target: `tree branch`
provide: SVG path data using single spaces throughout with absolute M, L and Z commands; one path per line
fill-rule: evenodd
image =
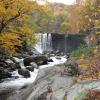
M 4 23 L 4 20 L 1 21 L 0 33 L 2 33 L 3 29 L 11 22 L 17 18 L 21 15 L 20 10 L 18 12 L 18 14 L 17 14 L 13 17 L 8 20 Z

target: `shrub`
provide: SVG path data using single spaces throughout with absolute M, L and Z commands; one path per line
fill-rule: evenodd
M 88 92 L 84 90 L 82 91 L 81 91 L 75 99 L 76 100 L 84 100 L 87 96 Z
M 71 52 L 71 56 L 81 58 L 82 56 L 87 57 L 91 56 L 93 53 L 93 49 L 95 48 L 91 47 L 79 47 L 78 49 Z

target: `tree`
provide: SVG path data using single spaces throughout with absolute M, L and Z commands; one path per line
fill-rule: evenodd
M 80 13 L 81 9 L 81 5 L 75 4 L 76 5 L 71 5 L 68 10 L 68 12 L 66 16 L 67 16 L 66 19 L 67 22 L 69 26 L 68 30 L 69 34 L 78 34 L 82 28 L 84 21 L 82 18 L 82 15 L 80 14 L 81 12 Z
M 17 46 L 21 46 L 21 41 L 19 40 L 21 40 L 19 36 L 17 34 L 9 33 L 5 32 L 7 33 L 1 34 L 0 39 L 0 45 L 1 45 L 8 50 L 9 53 L 10 51 L 12 56 L 13 52 L 14 54 L 17 49 Z
M 99 18 L 100 20 L 99 12 L 100 14 L 99 0 L 90 0 L 92 1 L 88 0 L 85 0 L 84 5 L 82 7 L 81 13 L 83 17 L 84 21 L 84 27 L 85 31 L 88 31 L 90 33 L 96 33 L 97 30 L 100 26 L 100 22 Z
M 16 50 L 13 49 L 16 49 L 15 46 L 18 47 L 16 46 L 21 46 L 21 43 L 24 41 L 28 41 L 26 42 L 30 44 L 35 42 L 35 36 L 34 31 L 28 23 L 31 17 L 29 16 L 31 16 L 31 12 L 34 10 L 41 12 L 45 12 L 46 11 L 45 7 L 39 5 L 35 2 L 26 0 L 0 0 L 0 46 L 2 46 L 9 50 L 11 52 Z M 13 42 L 14 41 L 16 42 Z
M 90 0 L 92 1 L 88 0 L 85 0 L 84 4 L 82 6 L 81 13 L 79 13 L 83 16 L 82 19 L 84 22 L 82 28 L 83 33 L 86 33 L 88 36 L 91 43 L 92 41 L 91 45 L 97 47 L 95 46 L 100 45 L 99 41 L 100 43 L 100 16 L 99 15 L 100 11 L 100 7 L 99 4 L 100 6 L 99 0 Z

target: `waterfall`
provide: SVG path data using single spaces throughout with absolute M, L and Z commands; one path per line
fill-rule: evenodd
M 42 53 L 43 52 L 41 48 L 42 37 L 41 39 L 42 35 L 41 33 L 38 33 L 38 41 L 36 45 L 35 44 L 35 49 L 40 53 Z
M 52 39 L 51 34 L 47 34 L 47 49 L 45 50 L 52 51 Z
M 52 49 L 52 43 L 51 34 L 49 33 L 39 33 L 38 36 L 38 42 L 35 47 L 35 48 L 38 52 L 43 53 L 45 51 L 51 51 Z
M 38 39 L 39 39 L 37 44 L 36 44 L 35 48 L 38 52 L 43 53 L 45 51 L 56 51 L 65 52 L 69 52 L 73 50 L 77 49 L 80 44 L 81 41 L 84 41 L 83 38 L 78 35 L 68 35 L 64 34 L 50 33 L 38 33 L 37 36 L 38 34 Z

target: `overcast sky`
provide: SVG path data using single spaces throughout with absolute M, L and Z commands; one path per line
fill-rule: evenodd
M 49 1 L 60 3 L 69 4 L 69 5 L 74 3 L 76 1 L 74 0 L 51 0 Z
M 52 2 L 63 3 L 68 5 L 72 4 L 77 0 L 46 0 Z M 43 0 L 29 0 L 32 1 L 39 1 L 40 4 L 44 4 Z

